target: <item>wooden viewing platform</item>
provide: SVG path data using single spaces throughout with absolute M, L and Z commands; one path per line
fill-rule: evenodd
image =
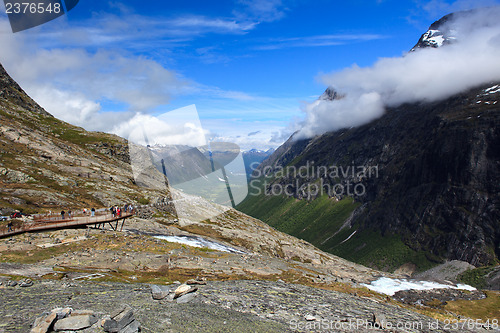
M 66 213 L 66 218 L 63 219 L 61 215 L 38 215 L 32 219 L 26 219 L 20 223 L 18 222 L 12 226 L 12 231 L 8 231 L 8 227 L 7 225 L 0 227 L 0 238 L 19 234 L 29 232 L 73 228 L 84 226 L 89 226 L 93 225 L 98 228 L 108 223 L 114 231 L 118 230 L 120 220 L 122 220 L 120 231 L 121 231 L 125 222 L 126 218 L 133 216 L 133 212 L 129 212 L 114 216 L 109 212 L 96 212 L 95 216 L 86 215 L 80 214 L 71 216 L 71 219 Z

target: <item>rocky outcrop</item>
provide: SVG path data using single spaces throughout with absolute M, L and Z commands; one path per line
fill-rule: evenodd
M 417 305 L 423 305 L 438 308 L 440 308 L 449 301 L 464 300 L 477 300 L 486 298 L 486 294 L 478 290 L 472 291 L 467 291 L 456 289 L 432 289 L 430 290 L 411 290 L 399 291 L 394 294 L 393 298 L 403 303 Z
M 53 117 L 41 107 L 32 99 L 27 95 L 24 91 L 6 72 L 3 66 L 0 63 L 0 99 L 4 99 L 7 100 L 11 103 L 31 111 L 47 117 Z
M 81 332 L 95 332 L 124 333 L 135 333 L 140 331 L 140 324 L 135 318 L 132 308 L 128 305 L 124 305 L 115 310 L 111 315 L 106 315 L 100 320 L 98 318 L 100 315 L 91 310 L 74 310 L 71 308 L 55 308 L 50 313 L 46 313 L 41 316 L 36 318 L 32 325 L 31 333 L 68 332 L 80 331 Z
M 102 327 L 105 332 L 114 333 L 134 333 L 140 331 L 140 323 L 135 319 L 133 311 L 131 307 L 126 305 L 116 310 L 108 317 L 104 318 L 101 322 Z

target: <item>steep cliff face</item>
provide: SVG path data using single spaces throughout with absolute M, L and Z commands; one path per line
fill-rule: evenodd
M 422 266 L 445 259 L 465 260 L 474 265 L 486 265 L 500 258 L 500 105 L 500 82 L 491 82 L 438 102 L 405 104 L 387 109 L 382 117 L 364 126 L 327 133 L 310 139 L 295 140 L 294 135 L 260 166 L 256 173 L 263 191 L 247 198 L 240 206 L 244 212 L 264 220 L 279 229 L 310 241 L 322 249 L 356 261 L 386 269 L 391 269 L 406 262 L 414 262 Z M 435 22 L 422 37 L 414 48 L 439 47 L 453 42 L 455 38 L 449 24 L 455 13 Z M 295 201 L 270 199 L 277 188 L 286 188 Z M 330 87 L 319 99 L 333 99 L 342 98 Z M 299 205 L 305 218 L 295 218 L 286 214 Z M 352 214 L 341 214 L 333 207 L 340 204 Z M 314 199 L 331 200 L 330 206 L 318 205 Z M 300 174 L 285 171 L 290 169 L 297 170 L 301 168 L 311 171 Z M 294 227 L 284 220 L 293 218 Z M 346 198 L 354 199 L 354 203 L 349 206 Z M 263 205 L 268 208 L 264 211 L 258 207 Z M 386 257 L 398 257 L 387 261 Z M 342 215 L 342 222 L 336 221 Z M 308 204 L 298 203 L 297 199 Z M 318 186 L 324 190 L 318 192 Z
M 1 64 L 0 65 L 0 98 L 4 103 L 9 102 L 22 108 L 30 111 L 36 113 L 46 116 L 51 117 L 51 115 L 47 112 L 25 93 L 23 89 L 9 76 Z
M 491 262 L 500 255 L 500 148 L 500 106 L 500 86 L 488 85 L 440 102 L 428 104 L 409 104 L 388 110 L 383 117 L 365 126 L 326 134 L 309 140 L 294 141 L 293 137 L 273 154 L 261 167 L 260 171 L 305 168 L 319 170 L 321 166 L 343 170 L 355 167 L 356 172 L 337 172 L 333 178 L 330 173 L 309 173 L 307 178 L 288 172 L 281 172 L 278 177 L 271 177 L 265 193 L 270 194 L 273 185 L 290 186 L 295 199 L 313 199 L 321 196 L 308 190 L 307 184 L 322 184 L 326 193 L 336 201 L 348 195 L 327 192 L 338 183 L 347 188 L 350 183 L 352 193 L 356 184 L 361 184 L 364 190 L 351 195 L 361 205 L 344 227 L 350 231 L 343 236 L 357 232 L 343 246 L 353 244 L 348 256 L 364 249 L 370 241 L 363 237 L 363 231 L 375 231 L 383 236 L 398 235 L 406 245 L 415 251 L 423 251 L 436 261 L 440 258 L 465 260 L 475 265 L 483 265 Z M 342 254 L 342 246 L 326 242 L 327 237 L 323 234 L 321 239 L 307 238 L 323 249 Z M 357 174 L 359 167 L 376 168 L 377 172 L 364 177 Z M 256 211 L 243 203 L 243 211 L 260 218 Z M 326 231 L 331 237 L 339 233 L 339 228 Z M 294 234 L 300 237 L 304 235 L 308 227 Z M 306 190 L 297 191 L 298 186 Z

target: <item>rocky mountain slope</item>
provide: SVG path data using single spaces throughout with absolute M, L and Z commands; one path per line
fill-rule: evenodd
M 27 213 L 53 209 L 74 209 L 94 206 L 99 207 L 116 204 L 146 202 L 164 194 L 137 185 L 131 171 L 129 160 L 128 143 L 122 138 L 105 133 L 89 132 L 54 118 L 29 97 L 10 77 L 0 64 L 0 208 L 4 214 L 16 209 Z
M 384 116 L 364 126 L 331 132 L 307 140 L 295 140 L 293 136 L 262 164 L 256 173 L 261 191 L 257 191 L 239 206 L 241 210 L 264 221 L 281 230 L 309 241 L 324 250 L 381 269 L 392 270 L 404 264 L 414 264 L 421 270 L 445 259 L 466 261 L 476 266 L 495 264 L 500 254 L 500 151 L 498 147 L 500 140 L 500 82 L 491 82 L 438 102 L 405 104 L 387 109 Z M 416 47 L 440 46 L 428 41 L 449 18 L 449 15 L 434 24 L 422 37 Z M 308 173 L 306 177 L 292 173 L 283 175 L 279 170 L 289 168 L 312 170 L 333 166 L 326 174 Z M 290 189 L 293 195 L 270 195 L 276 185 Z M 342 194 L 325 192 L 339 183 L 346 191 Z M 313 183 L 325 189 L 323 196 L 308 190 Z M 323 94 L 324 99 L 338 98 L 336 92 L 330 89 Z M 269 176 L 262 177 L 266 170 Z M 351 193 L 345 193 L 349 187 Z
M 437 308 L 404 305 L 389 297 L 373 292 L 362 285 L 383 276 L 400 277 L 405 275 L 383 273 L 324 252 L 307 242 L 281 232 L 247 215 L 174 190 L 166 191 L 164 176 L 155 168 L 144 164 L 143 170 L 131 170 L 129 145 L 124 139 L 104 133 L 89 132 L 56 119 L 36 104 L 0 67 L 0 207 L 3 214 L 16 209 L 27 213 L 98 207 L 125 203 L 142 204 L 134 218 L 128 219 L 123 230 L 75 229 L 15 235 L 0 242 L 0 315 L 0 332 L 27 332 L 32 324 L 39 333 L 62 327 L 69 329 L 82 328 L 81 332 L 102 332 L 112 320 L 104 315 L 114 313 L 135 314 L 122 326 L 136 333 L 140 322 L 144 331 L 160 332 L 281 331 L 312 331 L 324 322 L 336 325 L 355 320 L 368 327 L 389 322 L 411 321 L 425 325 L 443 325 L 435 319 L 457 319 L 458 315 L 469 314 L 456 304 Z M 486 311 L 474 316 L 484 320 L 490 312 L 496 317 L 496 293 L 468 304 L 487 304 Z M 187 287 L 191 292 L 175 299 L 171 297 L 181 281 L 199 287 Z M 202 236 L 205 243 L 217 244 L 216 249 L 192 246 Z M 50 313 L 55 308 L 67 308 L 55 323 L 43 323 L 64 309 Z M 182 218 L 175 218 L 179 209 L 183 209 Z M 179 239 L 189 241 L 187 245 L 178 243 Z M 429 331 L 423 326 L 414 331 Z
M 202 235 L 235 246 L 247 251 L 260 253 L 283 260 L 292 260 L 314 266 L 319 264 L 330 279 L 354 279 L 367 282 L 381 273 L 322 252 L 309 244 L 277 231 L 262 222 L 238 212 L 209 202 L 199 197 L 191 196 L 174 189 L 167 191 L 162 180 L 156 187 L 154 180 L 163 179 L 163 175 L 154 168 L 135 177 L 131 171 L 127 141 L 119 137 L 103 133 L 89 132 L 56 119 L 36 104 L 0 67 L 1 86 L 0 139 L 2 158 L 0 163 L 1 187 L 0 208 L 4 210 L 15 209 L 40 212 L 44 210 L 78 209 L 93 206 L 99 207 L 130 202 L 137 204 L 149 203 L 138 208 L 137 217 L 142 218 L 135 229 L 144 232 L 149 220 L 160 224 L 158 228 L 148 229 L 149 233 L 164 234 L 177 234 L 181 232 Z M 178 210 L 182 212 L 177 220 L 173 202 Z M 174 230 L 163 230 L 160 225 L 169 225 Z M 51 265 L 62 261 L 57 258 Z M 100 266 L 94 261 L 93 266 Z

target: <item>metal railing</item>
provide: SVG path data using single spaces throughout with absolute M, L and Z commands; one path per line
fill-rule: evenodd
M 20 222 L 22 223 L 17 222 L 11 226 L 11 230 L 9 230 L 9 226 L 7 225 L 0 227 L 0 237 L 35 231 L 53 229 L 61 229 L 85 225 L 101 224 L 113 222 L 133 216 L 134 212 L 128 212 L 114 215 L 110 212 L 100 211 L 93 216 L 90 214 L 83 214 L 71 215 L 71 219 L 67 214 L 64 219 L 60 214 L 59 216 L 54 214 L 48 215 L 39 214 L 31 219 Z

